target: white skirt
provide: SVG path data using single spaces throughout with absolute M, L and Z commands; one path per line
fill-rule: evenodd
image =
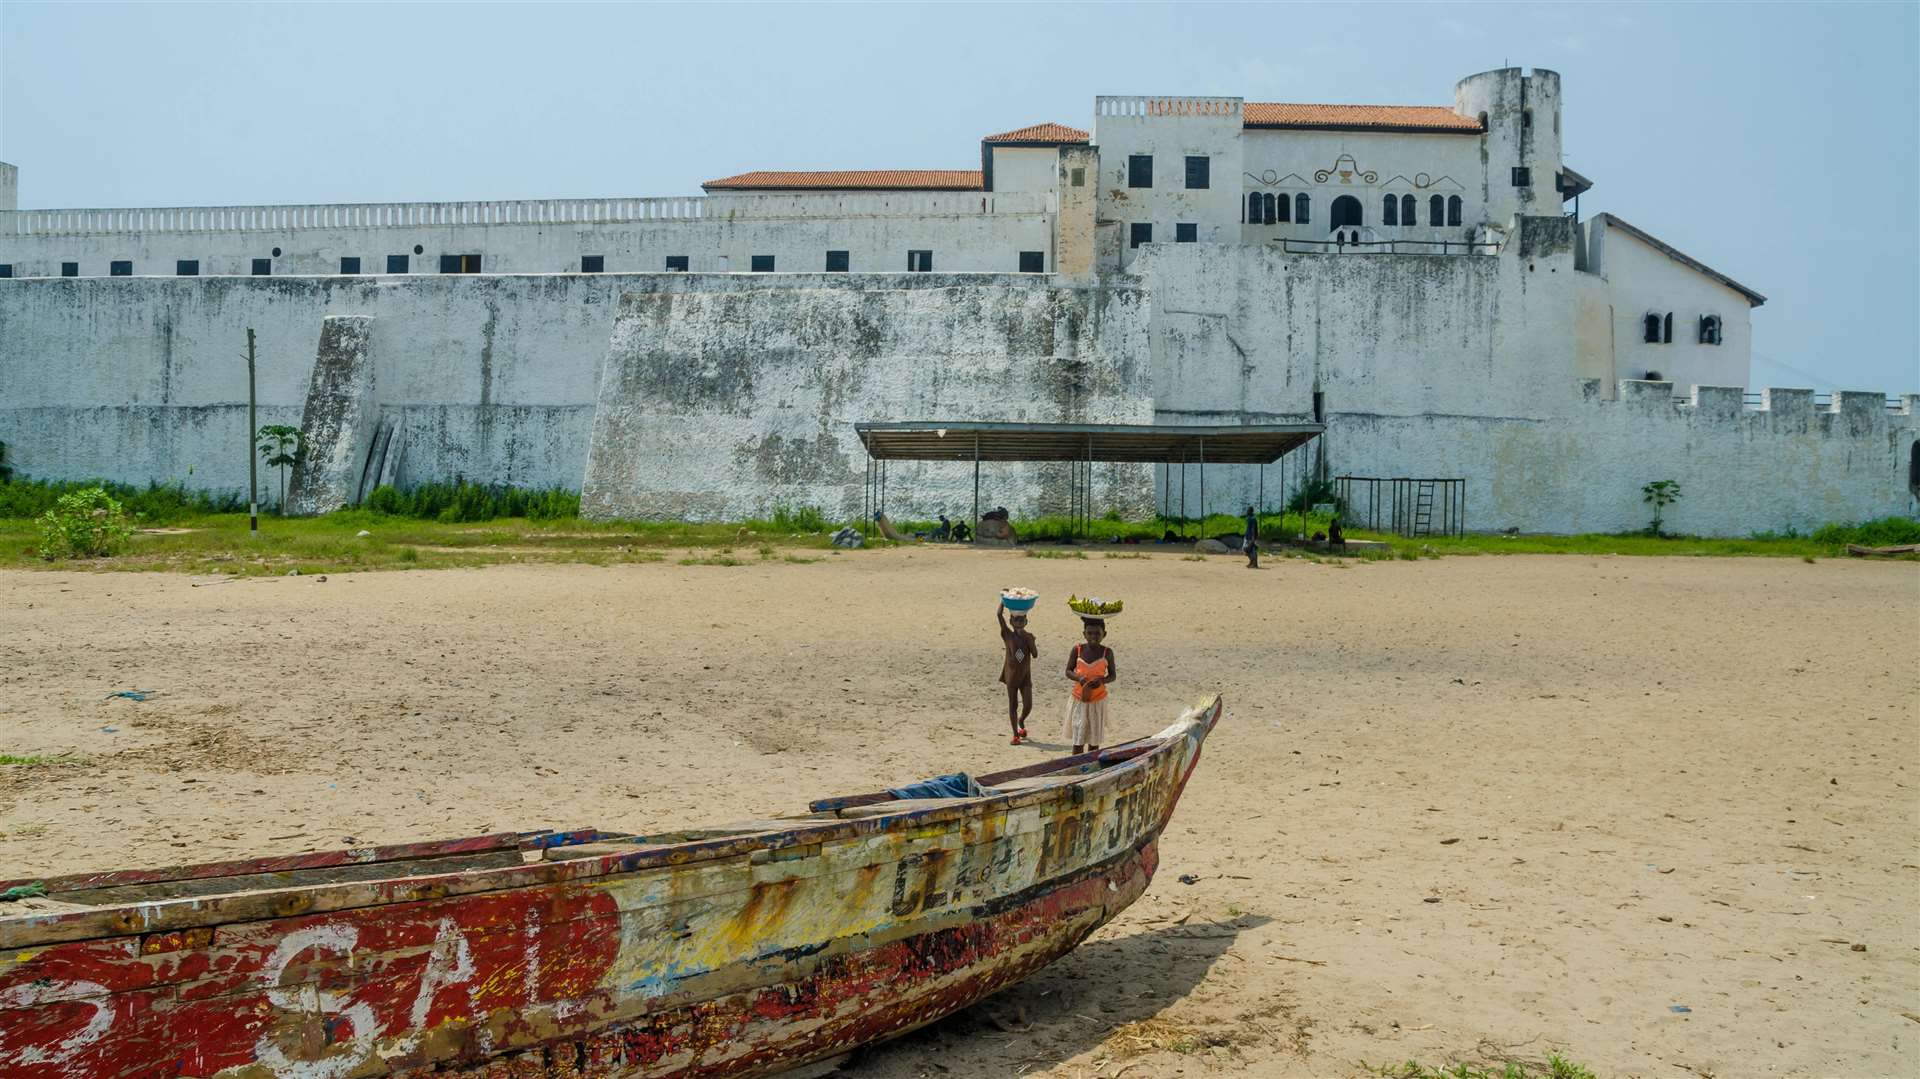
M 1065 723 L 1065 739 L 1069 745 L 1104 745 L 1110 697 L 1104 696 L 1098 700 L 1087 703 L 1070 697 L 1070 704 Z

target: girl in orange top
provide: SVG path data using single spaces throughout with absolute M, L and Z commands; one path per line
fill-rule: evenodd
M 1107 686 L 1118 676 L 1114 652 L 1103 644 L 1106 628 L 1103 619 L 1083 618 L 1085 643 L 1074 646 L 1066 662 L 1065 675 L 1072 683 L 1070 705 L 1065 724 L 1065 736 L 1075 754 L 1098 749 L 1102 743 L 1109 710 Z

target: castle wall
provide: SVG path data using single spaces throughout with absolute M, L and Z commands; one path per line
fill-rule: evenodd
M 1178 223 L 1194 223 L 1199 243 L 1218 243 L 1238 240 L 1243 121 L 1241 99 L 1221 97 L 1102 97 L 1096 99 L 1093 141 L 1099 150 L 1098 194 L 1101 220 L 1119 222 L 1119 262 L 1130 263 L 1137 252 L 1127 240 L 1133 223 L 1151 224 L 1153 242 L 1173 242 Z M 1190 155 L 1209 158 L 1209 187 L 1194 190 L 1186 187 L 1185 158 Z M 1129 187 L 1129 160 L 1132 155 L 1152 156 L 1152 187 Z
M 1747 296 L 1676 261 L 1624 230 L 1605 227 L 1603 219 L 1589 224 L 1592 259 L 1607 282 L 1612 318 L 1612 337 L 1616 378 L 1647 379 L 1653 371 L 1686 394 L 1696 385 L 1746 387 L 1750 382 L 1751 306 Z M 1643 322 L 1648 313 L 1662 317 L 1673 314 L 1672 342 L 1646 343 Z M 1715 345 L 1699 343 L 1699 321 L 1706 314 L 1721 318 L 1721 344 Z
M 863 422 L 942 420 L 1110 423 L 1150 423 L 1145 305 L 1132 288 L 1061 289 L 1029 277 L 963 280 L 934 274 L 864 282 L 826 274 L 765 289 L 735 278 L 711 281 L 700 291 L 623 295 L 599 386 L 582 506 L 587 516 L 734 519 L 769 515 L 777 506 L 813 505 L 842 520 L 862 512 L 867 457 L 853 425 Z M 974 468 L 970 461 L 933 463 L 889 461 L 887 509 L 896 517 L 967 516 L 972 510 Z M 1004 503 L 1020 516 L 1067 512 L 1068 466 L 989 464 L 982 469 L 982 508 Z M 1095 470 L 1096 499 L 1143 514 L 1152 487 L 1147 466 L 1106 465 Z
M 580 271 L 583 256 L 601 256 L 606 272 L 664 272 L 668 256 L 687 256 L 692 272 L 749 271 L 753 255 L 773 255 L 777 272 L 821 272 L 828 249 L 848 251 L 853 272 L 904 272 L 909 249 L 932 250 L 935 270 L 943 272 L 1017 272 L 1020 250 L 1051 250 L 1053 203 L 1048 193 L 901 192 L 715 196 L 704 198 L 132 210 L 29 211 L 0 215 L 0 263 L 12 264 L 15 277 L 59 277 L 63 262 L 79 262 L 79 276 L 108 276 L 113 260 L 130 261 L 135 276 L 176 276 L 179 260 L 196 260 L 203 276 L 251 275 L 253 259 L 269 259 L 273 275 L 339 275 L 342 257 L 358 257 L 363 275 L 385 275 L 389 256 L 404 256 L 411 275 L 439 274 L 441 256 L 479 255 L 485 273 L 559 273 Z

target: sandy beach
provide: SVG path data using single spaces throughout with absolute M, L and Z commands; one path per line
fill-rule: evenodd
M 1056 752 L 1066 692 L 1058 671 L 1078 627 L 1061 603 L 1069 591 L 1125 598 L 1109 639 L 1120 661 L 1111 741 L 1152 733 L 1203 694 L 1224 693 L 1228 711 L 1162 842 L 1160 872 L 1145 898 L 1066 959 L 1022 986 L 847 1064 L 858 1077 L 1345 1075 L 1400 1062 L 1540 1060 L 1555 1049 L 1607 1076 L 1910 1075 L 1920 1046 L 1920 566 L 1834 561 L 1516 556 L 1332 565 L 1277 559 L 1255 572 L 1233 557 L 1028 558 L 1019 553 L 917 548 L 727 566 L 538 566 L 232 580 L 152 573 L 0 572 L 0 753 L 75 756 L 85 763 L 0 769 L 0 877 L 156 865 L 561 825 L 634 829 L 802 811 L 806 800 L 944 772 L 1017 766 Z M 1035 746 L 1008 745 L 993 608 L 999 587 L 1038 588 Z

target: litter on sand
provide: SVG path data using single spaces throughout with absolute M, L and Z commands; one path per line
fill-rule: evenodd
M 149 690 L 137 690 L 116 691 L 107 694 L 105 699 L 124 698 L 136 701 L 145 701 L 148 695 L 155 691 Z

